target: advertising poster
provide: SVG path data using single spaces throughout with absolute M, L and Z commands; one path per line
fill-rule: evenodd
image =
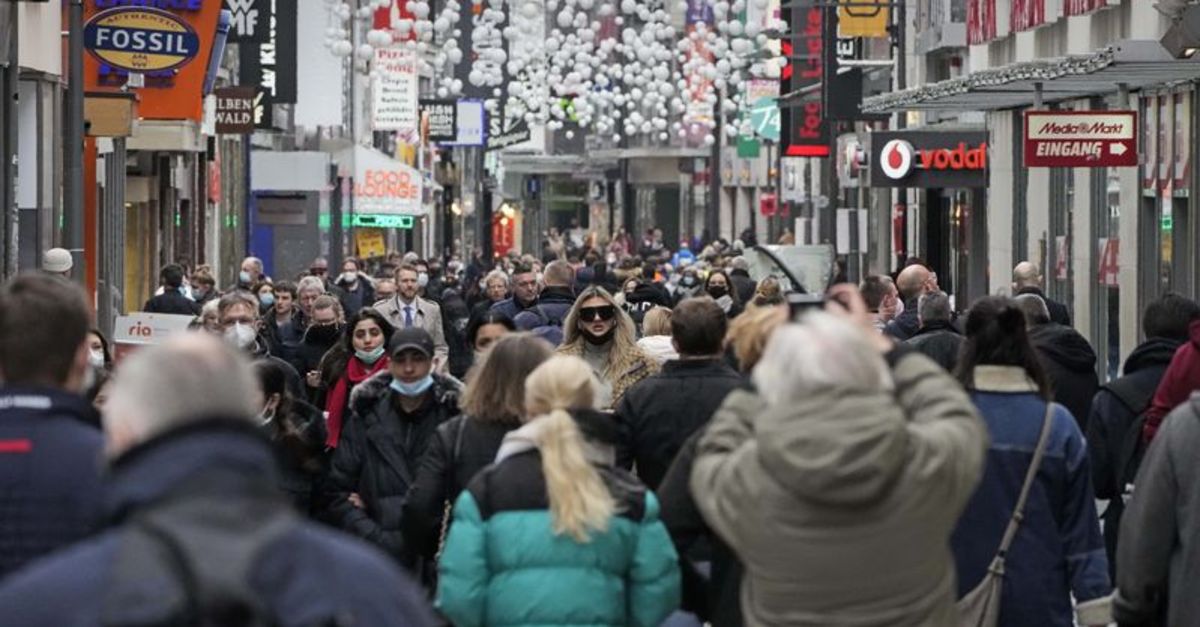
M 397 131 L 399 141 L 417 143 L 420 120 L 419 112 L 418 61 L 415 52 L 404 48 L 380 48 L 375 50 L 374 68 L 379 74 L 372 87 L 372 128 L 378 131 Z

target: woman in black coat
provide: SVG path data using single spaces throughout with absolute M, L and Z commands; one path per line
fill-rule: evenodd
M 463 414 L 439 427 L 428 448 L 403 507 L 404 537 L 409 550 L 426 558 L 433 558 L 439 548 L 443 516 L 448 503 L 452 503 L 476 473 L 493 462 L 505 434 L 521 426 L 520 417 L 524 407 L 524 382 L 528 374 L 553 355 L 553 349 L 548 342 L 529 333 L 505 335 L 492 346 L 470 372 L 462 400 Z
M 287 386 L 287 376 L 283 365 L 276 361 L 263 360 L 253 364 L 261 397 L 261 428 L 274 444 L 280 468 L 279 487 L 289 498 L 300 513 L 311 516 L 320 511 L 318 500 L 322 482 L 327 472 L 328 464 L 324 443 L 326 437 L 324 416 L 318 409 L 292 396 Z

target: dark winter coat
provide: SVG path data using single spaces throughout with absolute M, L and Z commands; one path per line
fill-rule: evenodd
M 686 441 L 656 491 L 662 508 L 661 516 L 679 556 L 682 579 L 682 609 L 695 614 L 703 621 L 718 627 L 739 627 L 743 624 L 739 592 L 743 574 L 743 567 L 732 549 L 713 533 L 698 510 L 689 486 L 699 440 L 705 433 L 701 428 Z M 710 571 L 705 575 L 697 566 L 707 563 Z
M 103 436 L 95 426 L 95 412 L 81 396 L 44 388 L 8 386 L 0 389 L 0 481 L 3 485 L 0 497 L 0 579 L 40 556 L 80 540 L 93 531 L 100 519 L 101 475 Z
M 1195 594 L 1196 573 L 1200 571 L 1200 536 L 1194 532 L 1200 525 L 1200 461 L 1195 452 L 1200 448 L 1200 396 L 1195 396 L 1169 415 L 1149 447 L 1140 469 L 1137 488 L 1129 501 L 1122 524 L 1118 549 L 1118 590 L 1114 598 L 1113 615 L 1120 625 L 1142 627 L 1190 626 L 1200 624 L 1200 595 Z
M 949 372 L 953 372 L 957 365 L 960 351 L 964 338 L 955 326 L 950 321 L 931 321 L 923 326 L 913 337 L 905 342 L 913 349 L 929 357 Z
M 1149 407 L 1152 398 L 1172 357 L 1182 341 L 1164 338 L 1152 338 L 1137 347 L 1125 362 L 1122 377 L 1102 387 L 1093 399 L 1087 434 L 1093 484 L 1097 498 L 1109 501 L 1102 517 L 1111 575 L 1115 569 L 1115 557 L 1124 503 L 1121 496 L 1125 490 L 1122 479 L 1124 450 L 1130 437 L 1141 438 L 1141 432 L 1130 433 L 1138 416 Z
M 344 333 L 344 329 L 336 335 L 327 339 L 314 337 L 314 331 L 318 327 L 310 327 L 306 333 L 301 343 L 297 346 L 293 365 L 300 377 L 304 379 L 306 392 L 301 398 L 318 407 L 324 407 L 328 389 L 323 386 L 315 388 L 307 386 L 307 374 L 314 371 L 321 372 L 324 358 L 341 341 L 340 333 Z M 328 371 L 324 375 L 331 376 Z
M 494 462 L 505 435 L 520 426 L 518 422 L 484 421 L 461 415 L 439 426 L 422 459 L 415 482 L 410 489 L 403 508 L 403 519 L 406 544 L 416 553 L 428 558 L 433 558 L 437 548 L 446 502 L 452 503 L 477 473 Z
M 356 290 L 351 290 L 347 285 L 339 281 L 337 285 L 341 289 L 338 297 L 343 309 L 345 317 L 348 319 L 365 307 L 370 307 L 376 302 L 375 289 L 367 278 L 360 275 Z
M 269 446 L 250 424 L 229 422 L 195 425 L 161 436 L 126 453 L 114 464 L 108 488 L 109 529 L 96 537 L 57 554 L 5 581 L 0 590 L 0 611 L 4 624 L 15 627 L 54 626 L 88 627 L 106 625 L 150 624 L 183 589 L 183 583 L 167 577 L 150 579 L 132 574 L 120 586 L 114 574 L 127 545 L 133 523 L 150 517 L 186 542 L 211 544 L 214 551 L 227 550 L 243 537 L 247 526 L 259 524 L 264 515 L 275 515 L 285 504 L 268 496 L 276 483 L 275 470 Z M 356 539 L 297 518 L 266 543 L 248 568 L 249 593 L 281 627 L 300 627 L 327 624 L 379 627 L 423 626 L 435 624 L 419 589 L 378 551 Z M 64 455 L 54 461 L 60 466 L 78 457 Z
M 510 318 L 515 320 L 518 314 L 531 308 L 537 305 L 538 301 L 536 300 L 527 307 L 520 304 L 514 296 L 496 303 L 491 306 L 491 310 L 502 312 Z
M 271 354 L 292 364 L 296 359 L 296 352 L 303 339 L 306 326 L 303 314 L 299 308 L 293 309 L 289 325 L 281 328 L 276 318 L 276 310 L 272 307 L 263 316 L 263 329 L 262 334 L 268 345 Z
M 191 316 L 199 315 L 201 306 L 187 297 L 177 288 L 166 288 L 162 294 L 153 297 L 144 304 L 143 311 L 148 313 L 169 314 Z
M 730 272 L 729 277 L 733 284 L 733 288 L 737 292 L 740 302 L 744 304 L 752 302 L 757 288 L 757 282 L 752 279 L 747 271 L 741 270 L 734 270 Z
M 672 303 L 672 298 L 666 290 L 653 282 L 644 280 L 638 283 L 634 291 L 625 297 L 625 308 L 640 329 L 643 320 L 647 312 L 656 306 L 671 307 Z
M 1014 296 L 1018 296 L 1026 294 L 1033 294 L 1039 296 L 1045 303 L 1050 314 L 1051 322 L 1067 326 L 1071 326 L 1071 321 L 1068 308 L 1062 303 L 1052 300 L 1045 296 L 1041 289 L 1034 287 L 1028 287 L 1018 290 Z
M 411 563 L 414 555 L 407 553 L 402 534 L 402 513 L 406 496 L 416 478 L 420 462 L 438 426 L 458 414 L 459 383 L 434 374 L 435 384 L 427 394 L 424 405 L 413 414 L 404 414 L 400 408 L 397 393 L 390 389 L 392 375 L 384 371 L 356 386 L 351 395 L 351 411 L 333 455 L 329 479 L 330 518 L 344 529 L 383 548 L 398 559 Z M 358 509 L 348 500 L 351 493 L 358 493 L 365 505 L 365 509 Z
M 914 298 L 909 301 L 905 301 L 904 310 L 886 325 L 884 332 L 899 341 L 906 341 L 916 335 L 920 328 L 920 322 L 918 312 L 918 298 Z
M 1053 385 L 1054 401 L 1066 407 L 1079 424 L 1081 430 L 1086 432 L 1086 422 L 1089 415 L 1092 400 L 1099 388 L 1096 370 L 1096 354 L 1086 339 L 1073 328 L 1055 323 L 1048 323 L 1031 328 L 1029 334 L 1030 340 L 1040 356 Z
M 705 425 L 730 392 L 744 385 L 744 379 L 720 359 L 667 361 L 661 372 L 643 380 L 629 389 L 617 406 L 616 415 L 622 429 L 622 436 L 618 445 L 617 464 L 627 469 L 635 467 L 639 477 L 650 489 L 657 489 L 684 442 Z
M 323 483 L 328 470 L 328 456 L 325 451 L 326 429 L 325 420 L 322 411 L 300 400 L 293 400 L 290 421 L 295 430 L 295 436 L 284 436 L 276 423 L 283 418 L 277 415 L 271 424 L 263 425 L 262 430 L 273 442 L 280 471 L 278 486 L 289 498 L 297 511 L 307 516 L 314 516 L 321 513 L 319 506 L 322 497 Z
M 446 289 L 441 295 L 441 300 L 443 332 L 448 346 L 448 367 L 451 375 L 461 380 L 465 375 L 472 363 L 474 348 L 469 345 L 466 332 L 470 317 L 470 311 L 460 292 L 456 289 Z
M 515 317 L 514 322 L 518 329 L 524 331 L 531 331 L 555 345 L 560 344 L 563 338 L 562 326 L 576 301 L 575 295 L 570 288 L 560 287 L 547 287 L 539 296 L 539 300 L 537 305 L 520 313 Z
M 603 531 L 593 531 L 586 543 L 554 533 L 540 454 L 528 441 L 504 443 L 497 463 L 475 476 L 454 504 L 454 518 L 439 565 L 438 608 L 458 627 L 525 625 L 656 627 L 678 606 L 680 586 L 676 555 L 658 515 L 659 507 L 654 495 L 627 473 L 599 461 L 595 444 L 602 430 L 617 435 L 610 419 L 593 412 L 581 412 L 574 417 L 585 439 L 585 453 L 598 470 L 618 508 Z M 537 431 L 535 420 L 514 434 Z M 601 443 L 611 447 L 611 438 Z
M 1009 552 L 999 611 L 999 627 L 1071 627 L 1075 624 L 1072 597 L 1078 604 L 1107 597 L 1112 589 L 1094 502 L 1086 442 L 1077 424 L 1062 406 L 1052 405 L 1051 428 L 1043 460 L 1029 494 L 1022 524 Z M 983 479 L 959 520 L 951 541 L 958 572 L 958 593 L 960 598 L 981 582 L 994 557 L 1014 507 L 1044 423 L 1047 405 L 1021 367 L 979 366 L 974 370 L 972 399 L 987 424 L 991 442 Z
M 270 361 L 284 369 L 287 387 L 294 398 L 302 399 L 307 398 L 308 390 L 296 368 L 292 363 L 272 354 L 269 344 L 261 334 L 247 351 L 252 359 L 256 361 Z

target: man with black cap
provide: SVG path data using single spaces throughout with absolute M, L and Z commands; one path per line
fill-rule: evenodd
M 405 549 L 402 536 L 401 513 L 405 496 L 416 475 L 421 458 L 438 426 L 458 414 L 458 401 L 462 385 L 457 380 L 434 373 L 434 341 L 430 334 L 420 327 L 398 328 L 388 346 L 389 368 L 355 387 L 351 395 L 350 414 L 333 455 L 329 481 L 330 518 L 343 528 L 383 548 L 419 575 L 433 573 Z

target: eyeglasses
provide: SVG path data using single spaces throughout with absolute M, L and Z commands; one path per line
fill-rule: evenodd
M 614 306 L 608 305 L 599 307 L 585 307 L 580 309 L 580 318 L 587 322 L 599 320 L 608 321 L 614 319 L 616 315 L 616 310 Z

